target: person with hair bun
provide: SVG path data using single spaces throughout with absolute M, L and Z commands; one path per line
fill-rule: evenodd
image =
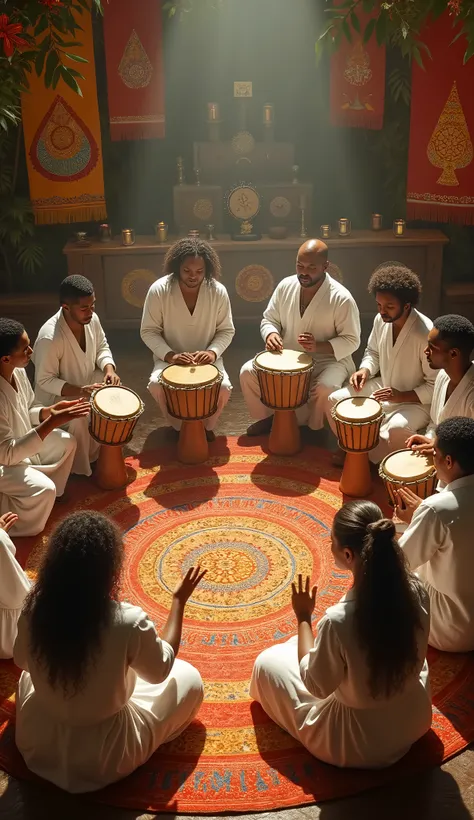
M 316 641 L 312 631 L 312 616 L 316 602 L 317 588 L 299 576 L 292 586 L 292 606 L 298 622 L 298 636 L 268 649 L 258 656 L 253 671 L 250 693 L 276 723 L 304 745 L 314 756 L 327 763 L 341 767 L 380 768 L 394 764 L 430 729 L 432 715 L 430 689 L 426 655 L 430 620 L 428 595 L 416 577 L 408 571 L 404 555 L 397 543 L 393 521 L 383 519 L 380 508 L 371 501 L 353 501 L 343 506 L 335 515 L 331 535 L 332 551 L 337 568 L 352 573 L 353 585 L 340 602 L 328 609 L 318 624 Z

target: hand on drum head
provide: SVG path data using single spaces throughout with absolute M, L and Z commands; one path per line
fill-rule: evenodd
M 360 391 L 364 386 L 371 372 L 366 368 L 361 368 L 352 374 L 349 381 L 351 386 L 357 391 Z
M 11 528 L 18 520 L 18 515 L 10 511 L 1 516 L 0 517 L 0 529 L 7 533 Z
M 216 360 L 217 357 L 214 351 L 210 350 L 201 350 L 193 353 L 194 361 L 195 363 L 200 365 L 209 364 L 213 364 Z
M 113 372 L 105 375 L 103 383 L 104 385 L 113 386 L 117 386 L 121 385 L 121 380 L 117 373 Z
M 422 502 L 422 499 L 413 492 L 413 491 L 406 487 L 401 487 L 395 494 L 398 502 L 395 508 L 395 513 L 400 520 L 408 524 L 410 523 L 415 512 Z
M 273 352 L 282 352 L 283 348 L 283 342 L 281 337 L 277 332 L 272 332 L 267 336 L 266 341 L 266 349 Z
M 307 353 L 316 352 L 316 342 L 312 333 L 301 333 L 298 338 L 298 344 L 300 344 Z
M 415 434 L 407 439 L 405 445 L 407 448 L 412 450 L 423 455 L 434 455 L 434 443 L 432 439 L 426 436 L 418 434 Z
M 200 565 L 190 568 L 183 579 L 179 582 L 172 596 L 184 607 L 187 602 L 198 585 L 207 572 L 207 570 L 201 571 Z
M 103 387 L 105 385 L 102 383 L 94 383 L 94 384 L 82 386 L 81 389 L 83 395 L 85 396 L 89 396 L 96 390 Z
M 292 607 L 298 622 L 303 621 L 311 621 L 311 616 L 314 610 L 315 606 L 317 590 L 317 585 L 313 586 L 310 591 L 310 577 L 306 576 L 305 582 L 303 587 L 303 579 L 301 573 L 298 576 L 298 585 L 292 581 Z
M 193 354 L 186 352 L 180 353 L 174 353 L 171 355 L 167 356 L 165 360 L 170 364 L 177 365 L 185 365 L 189 366 L 196 363 Z
M 87 416 L 90 411 L 90 402 L 83 399 L 78 399 L 71 401 L 62 401 L 49 408 L 50 413 L 53 420 L 53 427 L 56 428 L 61 426 L 75 419 Z
M 372 398 L 373 398 L 380 402 L 391 402 L 396 403 L 401 401 L 402 399 L 400 392 L 394 388 L 390 387 L 386 387 L 375 391 L 372 394 Z

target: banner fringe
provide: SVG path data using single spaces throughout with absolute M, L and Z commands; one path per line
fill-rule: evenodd
M 163 139 L 165 136 L 165 123 L 150 124 L 148 122 L 145 126 L 140 124 L 134 125 L 128 123 L 120 124 L 114 124 L 110 123 L 110 135 L 112 141 L 140 140 L 147 139 Z
M 474 225 L 474 206 L 466 207 L 457 207 L 453 208 L 445 206 L 440 203 L 421 203 L 407 202 L 407 219 L 412 220 L 422 220 L 443 223 L 449 223 L 465 225 Z
M 82 206 L 78 208 L 70 209 L 59 208 L 46 210 L 34 211 L 34 217 L 36 225 L 68 224 L 78 222 L 85 222 L 100 221 L 108 217 L 105 203 L 101 205 Z

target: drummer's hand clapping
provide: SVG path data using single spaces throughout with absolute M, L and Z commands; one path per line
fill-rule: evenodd
M 432 439 L 419 433 L 408 438 L 405 444 L 407 448 L 423 455 L 432 456 L 434 453 L 434 443 Z
M 406 487 L 402 487 L 396 492 L 397 504 L 395 508 L 395 513 L 398 518 L 405 523 L 409 524 L 417 508 L 421 505 L 422 499 L 413 492 L 413 491 Z
M 199 351 L 196 351 L 193 355 L 195 363 L 200 365 L 211 364 L 215 362 L 217 357 L 215 352 L 211 350 L 203 350 Z
M 283 342 L 281 336 L 277 332 L 272 332 L 267 336 L 266 341 L 266 348 L 268 351 L 281 353 L 283 349 Z
M 305 351 L 305 352 L 310 353 L 316 352 L 316 342 L 312 333 L 302 333 L 298 338 L 298 342 Z
M 104 386 L 103 383 L 96 383 L 89 385 L 85 385 L 81 387 L 81 395 L 86 398 L 89 398 L 94 391 Z
M 366 368 L 361 368 L 352 374 L 349 381 L 351 386 L 357 391 L 360 391 L 364 386 L 367 380 L 370 375 L 370 371 Z
M 387 388 L 382 388 L 373 392 L 372 395 L 373 398 L 380 402 L 385 402 L 398 403 L 402 401 L 401 392 L 391 387 L 385 387 Z
M 187 365 L 187 366 L 195 364 L 194 354 L 188 352 L 176 353 L 171 351 L 166 355 L 165 360 L 168 364 L 179 365 Z
M 83 399 L 78 399 L 71 401 L 61 401 L 49 408 L 50 417 L 53 421 L 53 429 L 68 423 L 74 419 L 84 417 L 88 415 L 90 411 L 90 402 Z

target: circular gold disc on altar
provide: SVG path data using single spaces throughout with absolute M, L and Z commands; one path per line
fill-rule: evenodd
M 123 279 L 121 285 L 121 291 L 122 297 L 128 304 L 141 309 L 143 307 L 147 293 L 151 285 L 156 281 L 157 277 L 150 269 L 136 269 L 129 272 Z
M 276 218 L 286 218 L 290 214 L 292 207 L 290 201 L 286 197 L 282 196 L 276 196 L 271 200 L 270 205 L 270 211 L 272 215 Z
M 206 198 L 202 198 L 195 201 L 193 208 L 193 213 L 195 217 L 203 221 L 208 220 L 212 216 L 213 212 L 213 206 L 212 201 Z
M 235 286 L 237 294 L 244 300 L 248 302 L 260 302 L 269 298 L 274 288 L 274 280 L 270 270 L 261 265 L 252 264 L 243 268 L 236 277 Z
M 253 152 L 255 145 L 255 140 L 251 133 L 246 131 L 241 131 L 234 136 L 232 140 L 232 148 L 235 153 L 242 156 L 245 156 Z

